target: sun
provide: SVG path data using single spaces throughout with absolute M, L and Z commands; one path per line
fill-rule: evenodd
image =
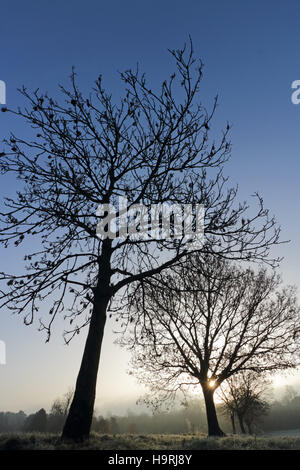
M 210 388 L 213 388 L 215 386 L 216 382 L 215 380 L 211 379 L 208 384 Z

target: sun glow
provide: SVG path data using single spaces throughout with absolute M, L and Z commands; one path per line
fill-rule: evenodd
M 215 380 L 209 380 L 209 384 L 208 382 L 209 387 L 213 388 L 215 386 L 216 382 Z

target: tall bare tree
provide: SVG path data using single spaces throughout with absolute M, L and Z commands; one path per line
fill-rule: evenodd
M 63 433 L 64 438 L 81 439 L 89 435 L 92 418 L 100 353 L 107 312 L 117 293 L 125 297 L 129 285 L 160 272 L 184 258 L 190 249 L 189 239 L 162 240 L 155 238 L 133 240 L 128 233 L 115 239 L 97 234 L 96 226 L 107 214 L 95 216 L 99 204 L 117 205 L 119 196 L 127 197 L 129 209 L 138 204 L 148 205 L 158 203 L 201 204 L 205 206 L 205 235 L 204 252 L 232 258 L 274 261 L 269 254 L 270 247 L 279 242 L 279 230 L 273 218 L 264 207 L 262 199 L 257 195 L 258 209 L 249 216 L 248 205 L 236 203 L 237 189 L 227 187 L 227 180 L 221 171 L 231 152 L 227 137 L 230 125 L 217 137 L 210 138 L 210 128 L 217 103 L 217 98 L 208 112 L 198 99 L 203 70 L 202 61 L 196 61 L 191 42 L 189 47 L 170 52 L 176 64 L 176 70 L 158 91 L 152 90 L 138 69 L 125 71 L 121 76 L 125 94 L 117 104 L 105 90 L 100 75 L 92 92 L 87 98 L 80 91 L 73 71 L 70 89 L 61 88 L 63 99 L 59 101 L 39 91 L 29 92 L 25 87 L 20 91 L 28 103 L 26 108 L 15 111 L 3 107 L 1 111 L 16 114 L 33 134 L 27 140 L 11 134 L 0 157 L 1 175 L 16 174 L 20 187 L 15 197 L 6 199 L 1 214 L 0 241 L 5 249 L 11 244 L 18 246 L 29 237 L 35 239 L 36 251 L 25 256 L 26 272 L 14 273 L 2 272 L 0 279 L 8 284 L 0 292 L 1 308 L 6 307 L 23 316 L 26 324 L 31 324 L 42 306 L 40 325 L 49 340 L 53 324 L 57 315 L 63 315 L 72 325 L 66 332 L 66 341 L 70 341 L 84 325 L 89 328 L 74 395 Z
M 174 399 L 178 392 L 201 386 L 205 401 L 209 435 L 224 435 L 219 426 L 214 401 L 214 393 L 223 382 L 236 374 L 245 371 L 263 372 L 268 371 L 276 371 L 296 367 L 299 363 L 297 339 L 295 332 L 299 324 L 300 313 L 293 287 L 281 287 L 281 279 L 274 273 L 268 274 L 264 268 L 256 272 L 250 268 L 246 270 L 233 265 L 229 261 L 209 256 L 194 255 L 181 265 L 144 281 L 132 293 L 131 301 L 124 311 L 129 333 L 121 337 L 120 343 L 132 349 L 132 372 L 137 376 L 138 380 L 150 388 L 149 400 L 153 399 L 162 401 Z M 130 321 L 132 317 L 136 319 L 132 327 Z

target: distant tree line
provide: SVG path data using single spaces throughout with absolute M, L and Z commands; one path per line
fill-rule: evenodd
M 93 417 L 92 430 L 102 434 L 154 434 L 158 433 L 177 434 L 207 432 L 207 428 L 204 401 L 200 399 L 191 399 L 183 405 L 168 411 L 149 414 L 145 412 L 138 414 L 128 411 L 127 416 Z M 265 413 L 255 415 L 253 419 L 249 421 L 249 408 L 244 421 L 245 432 L 257 434 L 279 430 L 300 429 L 300 395 L 295 390 L 289 390 L 282 399 L 269 402 Z M 21 410 L 17 413 L 7 412 L 0 412 L 0 432 L 45 432 L 58 433 L 62 430 L 67 414 L 67 409 L 63 407 L 67 402 L 67 395 L 62 399 L 54 402 L 49 413 L 42 409 L 33 414 L 27 415 Z M 232 432 L 232 422 L 229 414 L 224 411 L 224 403 L 217 403 L 216 407 L 220 423 L 225 432 Z M 243 432 L 240 426 L 240 420 L 236 421 L 235 429 L 238 434 Z
M 282 429 L 296 429 L 300 428 L 300 395 L 295 392 L 293 396 L 286 396 L 281 400 L 276 400 L 271 404 L 269 412 L 265 418 L 263 424 L 264 430 L 267 432 Z

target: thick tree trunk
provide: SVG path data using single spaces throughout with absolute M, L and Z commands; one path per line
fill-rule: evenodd
M 94 404 L 96 393 L 96 387 L 98 368 L 106 318 L 106 309 L 108 304 L 109 298 L 103 297 L 95 301 L 81 365 L 77 379 L 74 397 L 64 427 L 62 435 L 62 439 L 82 440 L 89 437 L 93 414 Z
M 101 349 L 106 319 L 106 310 L 112 294 L 109 287 L 110 279 L 110 268 L 109 264 L 110 252 L 108 249 L 106 256 L 102 256 L 102 263 L 100 266 L 101 271 L 99 277 L 97 285 L 94 292 L 94 304 L 84 351 L 82 360 L 76 383 L 74 397 L 64 427 L 62 435 L 62 439 L 80 441 L 89 437 L 93 414 L 96 391 L 97 376 Z
M 224 432 L 223 432 L 219 426 L 215 407 L 213 395 L 214 395 L 214 390 L 205 386 L 202 386 L 205 402 L 207 419 L 208 429 L 208 435 L 211 436 L 225 436 Z
M 231 412 L 230 415 L 231 422 L 232 426 L 232 430 L 233 434 L 236 434 L 235 418 L 234 412 Z
M 243 418 L 241 414 L 238 414 L 238 418 L 240 427 L 242 434 L 246 434 L 246 431 L 244 425 Z

